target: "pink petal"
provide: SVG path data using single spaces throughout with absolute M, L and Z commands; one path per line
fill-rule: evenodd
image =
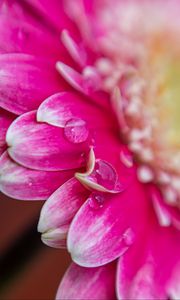
M 31 0 L 26 0 L 26 3 L 30 5 L 28 6 L 37 13 L 39 14 L 41 20 L 42 18 L 45 23 L 46 21 L 46 26 L 49 25 L 49 27 L 55 31 L 60 32 L 60 30 L 64 29 L 64 27 L 67 28 L 71 28 L 71 22 L 69 18 L 67 16 L 64 11 L 63 2 L 65 1 L 54 0 L 50 2 L 49 0 L 41 0 L 37 1 Z
M 15 118 L 15 115 L 12 114 L 6 111 L 1 108 L 0 109 L 0 156 L 3 153 L 7 146 L 6 145 L 5 137 L 6 135 L 7 130 L 11 123 Z
M 101 78 L 97 72 L 96 69 L 91 66 L 86 66 L 88 67 L 84 68 L 82 74 L 78 72 L 74 69 L 68 65 L 60 61 L 58 61 L 56 65 L 56 68 L 63 78 L 75 89 L 83 94 L 87 96 L 91 96 L 89 97 L 104 110 L 108 111 L 109 112 L 109 116 L 112 116 L 110 112 L 109 97 L 109 95 L 101 90 Z
M 53 95 L 45 100 L 39 107 L 37 113 L 37 120 L 40 122 L 45 122 L 52 125 L 61 127 L 65 127 L 66 122 L 73 118 L 77 118 L 85 120 L 88 124 L 89 128 L 97 128 L 97 126 L 102 128 L 111 126 L 107 120 L 105 112 L 102 112 L 100 108 L 94 105 L 94 103 L 89 100 L 88 102 L 83 96 L 79 96 L 74 93 L 68 92 L 64 92 Z
M 66 182 L 59 188 L 55 191 L 45 203 L 41 211 L 38 227 L 38 231 L 42 233 L 42 241 L 51 246 L 52 244 L 56 247 L 62 247 L 62 240 L 66 240 L 66 234 L 68 230 L 70 223 L 78 210 L 84 202 L 89 196 L 90 192 L 83 187 L 75 178 L 71 178 L 70 180 Z M 61 233 L 64 232 L 64 235 Z
M 67 30 L 63 30 L 61 36 L 62 43 L 63 43 L 68 52 L 71 56 L 75 62 L 76 62 L 82 67 L 86 66 L 87 62 L 87 55 L 84 48 L 75 42 L 75 41 L 71 36 Z
M 0 79 L 0 106 L 5 109 L 10 111 L 16 114 L 20 114 L 37 108 L 42 101 L 53 93 L 62 90 L 62 86 L 58 75 L 55 70 L 53 65 L 29 55 L 17 54 L 2 54 L 0 57 Z
M 174 269 L 180 262 L 179 255 L 180 244 L 179 233 L 172 228 L 160 228 L 157 224 L 153 226 L 152 222 L 156 222 L 152 215 L 150 222 L 152 233 L 146 226 L 146 230 L 142 236 L 139 236 L 139 241 L 135 244 L 120 258 L 118 267 L 117 280 L 117 289 L 118 299 L 142 299 L 146 300 L 167 299 L 177 292 L 179 283 L 177 274 L 173 273 Z
M 6 151 L 0 158 L 0 190 L 5 194 L 13 198 L 23 200 L 43 200 L 48 198 L 56 189 L 73 175 L 73 171 L 53 172 L 37 171 L 25 168 L 15 163 L 8 155 Z
M 43 243 L 50 247 L 57 248 L 66 248 L 66 239 L 69 228 L 69 225 L 62 225 L 61 227 L 50 230 L 49 230 L 41 235 L 41 239 Z
M 48 30 L 43 30 L 40 26 L 36 26 L 30 23 L 25 20 L 21 20 L 13 15 L 13 11 L 12 8 L 9 8 L 4 11 L 2 9 L 0 12 L 0 34 L 1 38 L 0 49 L 0 53 L 13 53 L 18 52 L 37 55 L 42 57 L 43 56 L 48 56 L 57 61 L 61 57 L 62 60 L 62 47 L 59 41 L 59 37 L 53 36 L 49 32 Z M 52 47 L 51 45 L 55 45 Z
M 167 289 L 167 294 L 169 295 L 170 299 L 178 299 L 176 300 L 180 299 L 180 283 L 179 285 L 180 281 L 180 262 L 178 262 L 174 268 L 172 274 L 171 278 L 170 278 Z
M 151 194 L 152 201 L 156 215 L 160 225 L 163 226 L 168 226 L 172 225 L 179 230 L 180 230 L 180 219 L 179 208 L 176 206 L 170 205 L 164 201 L 164 199 L 157 187 L 153 186 L 149 186 L 149 191 Z
M 73 263 L 72 263 L 65 275 L 60 285 L 56 296 L 56 300 L 71 300 L 69 299 L 78 300 L 107 300 L 116 299 L 115 292 L 115 276 L 116 264 L 112 263 L 102 267 L 96 268 L 83 268 Z
M 64 79 L 73 87 L 86 95 L 90 95 L 100 88 L 100 78 L 96 72 L 93 68 L 89 67 L 85 73 L 83 74 L 78 73 L 78 72 L 69 66 L 61 62 L 57 62 L 56 67 L 59 72 Z
M 126 191 L 116 195 L 100 193 L 92 193 L 90 197 L 80 209 L 73 220 L 71 224 L 68 236 L 68 248 L 73 260 L 81 266 L 92 267 L 103 265 L 115 259 L 126 251 L 132 243 L 133 244 L 137 237 L 142 231 L 147 218 L 148 204 L 141 186 L 138 182 L 135 181 Z
M 35 169 L 42 170 L 49 170 L 54 171 L 66 169 L 70 169 L 82 167 L 83 164 L 85 164 L 85 160 L 83 156 L 89 149 L 88 140 L 84 142 L 80 143 L 76 143 L 70 142 L 65 135 L 64 129 L 47 124 L 43 123 L 38 123 L 36 120 L 36 112 L 30 112 L 21 116 L 14 121 L 9 128 L 7 134 L 6 138 L 8 146 L 9 146 L 8 151 L 11 157 L 16 161 L 24 166 Z M 81 131 L 80 134 L 80 139 L 81 137 Z

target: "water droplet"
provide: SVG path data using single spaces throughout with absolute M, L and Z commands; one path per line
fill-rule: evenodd
M 129 246 L 133 244 L 135 239 L 135 235 L 132 229 L 130 228 L 129 228 L 124 232 L 123 237 L 123 239 L 126 245 Z
M 96 210 L 103 207 L 105 199 L 104 195 L 99 193 L 98 194 L 96 193 L 92 193 L 89 198 L 88 200 L 90 201 L 88 202 L 91 208 L 95 209 Z
M 96 162 L 94 170 L 89 177 L 90 180 L 100 185 L 109 190 L 114 189 L 117 183 L 118 177 L 116 170 L 114 169 L 112 165 L 105 161 L 100 159 L 96 161 Z
M 73 118 L 69 120 L 68 120 L 66 124 L 64 129 L 64 133 L 66 137 L 70 142 L 75 143 L 81 143 L 86 141 L 88 137 L 89 133 L 86 122 L 84 120 L 77 118 Z

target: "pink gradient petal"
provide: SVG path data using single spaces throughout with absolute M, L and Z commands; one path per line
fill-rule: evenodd
M 63 2 L 65 1 L 54 0 L 50 2 L 49 0 L 40 0 L 36 1 L 32 0 L 26 0 L 26 3 L 30 5 L 31 9 L 38 13 L 43 20 L 44 18 L 44 22 L 46 22 L 46 26 L 49 25 L 50 29 L 52 29 L 55 31 L 60 32 L 60 30 L 64 29 L 64 25 L 67 28 L 71 28 L 71 22 L 70 20 L 64 12 Z
M 46 29 L 46 32 L 41 28 L 29 23 L 26 21 L 21 20 L 13 15 L 12 9 L 8 9 L 4 12 L 2 9 L 0 12 L 0 32 L 1 38 L 0 49 L 0 53 L 24 53 L 36 55 L 41 56 L 46 56 L 51 57 L 54 61 L 61 57 L 62 59 L 62 47 L 59 42 L 59 38 L 52 36 Z M 52 44 L 54 45 L 52 48 Z
M 133 245 L 119 260 L 117 276 L 117 291 L 118 299 L 142 299 L 146 300 L 167 299 L 178 291 L 179 277 L 178 279 L 177 273 L 173 273 L 174 266 L 177 266 L 179 259 L 179 246 L 180 244 L 179 233 L 171 228 L 161 228 L 158 226 L 154 227 L 152 232 L 147 231 L 139 238 L 139 242 Z M 155 223 L 155 218 L 153 221 L 153 215 L 151 221 Z M 174 297 L 171 299 L 179 299 Z
M 179 285 L 180 281 L 180 263 L 179 261 L 175 267 L 174 267 L 171 278 L 170 278 L 167 289 L 167 294 L 169 295 L 170 299 L 174 299 L 176 300 L 180 299 L 180 283 Z
M 59 188 L 55 191 L 45 203 L 41 211 L 40 217 L 38 225 L 38 231 L 42 233 L 42 238 L 47 244 L 50 239 L 50 247 L 53 243 L 57 247 L 61 247 L 62 243 L 62 238 L 63 240 L 67 237 L 65 233 L 62 237 L 62 231 L 67 233 L 70 224 L 77 211 L 88 197 L 90 192 L 81 185 L 75 178 L 71 178 L 70 180 L 66 182 Z
M 112 125 L 107 123 L 107 121 L 105 113 L 101 111 L 100 107 L 95 106 L 93 102 L 89 101 L 81 96 L 81 97 L 71 92 L 62 92 L 51 96 L 44 101 L 40 106 L 37 111 L 37 121 L 41 122 L 45 122 L 52 125 L 61 127 L 65 127 L 66 122 L 73 118 L 77 118 L 81 119 L 81 118 L 87 122 L 90 129 L 100 127 L 109 127 Z
M 75 89 L 85 95 L 90 97 L 96 104 L 100 105 L 103 110 L 107 110 L 109 113 L 109 95 L 104 92 L 100 90 L 101 85 L 101 81 L 100 77 L 96 71 L 93 67 L 89 66 L 83 69 L 83 73 L 82 74 L 77 71 L 68 65 L 60 61 L 59 60 L 56 64 L 56 68 L 63 78 Z
M 69 225 L 62 225 L 61 227 L 49 230 L 41 235 L 41 239 L 43 243 L 50 247 L 54 248 L 58 248 L 63 249 L 61 248 L 66 248 L 66 239 L 69 228 Z
M 61 62 L 57 62 L 56 66 L 58 68 L 57 69 L 63 78 L 73 87 L 86 95 L 90 95 L 92 94 L 100 88 L 100 78 L 94 69 L 90 67 L 87 67 L 87 69 L 84 69 L 84 73 L 82 74 L 81 74 L 71 67 Z
M 134 241 L 136 241 L 137 237 L 142 231 L 147 219 L 148 203 L 141 186 L 135 181 L 127 190 L 119 194 L 113 195 L 98 193 L 92 193 L 88 199 L 78 212 L 72 222 L 70 228 L 68 236 L 68 249 L 71 254 L 73 261 L 82 266 L 89 267 L 96 267 L 108 263 L 124 253 Z
M 16 161 L 26 167 L 33 168 L 33 169 L 54 171 L 68 169 L 78 168 L 85 164 L 85 159 L 82 155 L 86 153 L 89 148 L 88 144 L 88 140 L 84 142 L 80 143 L 73 143 L 68 140 L 65 136 L 63 128 L 52 126 L 48 124 L 42 123 L 38 123 L 36 120 L 36 112 L 32 112 L 26 113 L 16 119 L 11 125 L 8 130 L 6 138 L 7 143 L 9 147 L 8 151 L 11 157 Z
M 56 189 L 73 175 L 73 171 L 53 172 L 38 171 L 25 168 L 16 163 L 8 156 L 7 152 L 3 152 L 5 153 L 0 157 L 0 190 L 5 194 L 13 198 L 23 200 L 44 200 L 48 198 Z
M 6 144 L 5 138 L 7 130 L 11 123 L 15 118 L 15 115 L 11 114 L 10 112 L 6 111 L 1 108 L 0 109 L 0 155 L 2 154 L 7 147 Z
M 98 268 L 89 268 L 91 269 L 81 267 L 73 263 L 72 263 L 65 275 L 60 285 L 56 296 L 56 300 L 71 300 L 69 299 L 78 300 L 115 300 L 116 298 L 115 293 L 115 289 L 114 285 L 115 277 L 116 263 L 112 263 Z
M 81 46 L 75 42 L 75 40 L 71 37 L 70 33 L 66 30 L 63 30 L 61 36 L 61 40 L 63 44 L 74 61 L 76 62 L 82 67 L 86 66 L 87 62 L 87 55 L 85 49 Z
M 59 81 L 59 77 L 53 66 L 49 63 L 34 57 L 30 55 L 16 54 L 2 54 L 0 57 L 0 107 L 1 107 L 16 114 L 20 114 L 37 108 L 42 101 L 53 93 L 63 90 L 62 89 L 61 81 Z

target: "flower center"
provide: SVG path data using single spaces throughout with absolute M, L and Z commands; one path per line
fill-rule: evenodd
M 159 115 L 159 122 L 166 131 L 164 132 L 163 137 L 168 145 L 174 147 L 180 147 L 180 90 L 180 63 L 177 61 L 170 61 L 166 71 L 162 68 L 164 75 L 164 82 L 160 87 L 159 98 L 157 94 L 157 107 Z M 163 62 L 166 64 L 166 61 Z
M 99 11 L 99 17 L 104 24 L 105 30 L 98 35 L 100 48 L 106 58 L 101 59 L 97 63 L 97 68 L 104 80 L 104 89 L 111 93 L 120 99 L 115 100 L 115 111 L 120 124 L 120 130 L 130 148 L 135 154 L 135 156 L 140 163 L 138 174 L 141 181 L 153 181 L 159 184 L 161 190 L 167 201 L 177 205 L 180 198 L 180 28 L 178 18 L 171 21 L 172 15 L 177 16 L 177 12 L 172 10 L 166 5 L 162 8 L 158 7 L 160 1 L 144 1 L 141 6 L 131 1 L 123 1 L 115 11 L 111 3 L 107 11 Z
M 151 111 L 152 116 L 154 116 L 154 120 L 158 121 L 157 129 L 164 130 L 161 136 L 159 136 L 167 145 L 171 147 L 175 147 L 180 146 L 180 134 L 179 136 L 180 123 L 179 117 L 180 109 L 180 52 L 176 44 L 177 38 L 174 42 L 167 38 L 162 33 L 159 35 L 152 36 L 149 42 L 146 46 L 148 50 L 147 51 L 147 61 L 143 61 L 142 68 L 140 65 L 140 72 L 142 72 L 142 76 L 146 81 L 146 90 L 145 100 Z
M 135 152 L 138 160 L 143 164 L 148 166 L 151 176 L 146 177 L 149 181 L 153 180 L 161 185 L 165 198 L 167 198 L 167 189 L 173 190 L 174 196 L 173 203 L 177 203 L 177 199 L 180 195 L 180 182 L 178 178 L 180 177 L 180 98 L 180 52 L 177 51 L 176 43 L 172 44 L 170 49 L 170 44 L 166 37 L 162 36 L 160 38 L 155 36 L 154 40 L 147 44 L 145 49 L 146 53 L 145 57 L 141 61 L 137 63 L 137 75 L 131 77 L 129 84 L 124 93 L 125 97 L 126 105 L 124 112 L 129 132 L 127 135 L 127 140 L 131 149 Z M 137 89 L 138 83 L 142 82 L 141 88 Z M 164 173 L 166 176 L 166 181 L 162 180 Z M 133 104 L 138 109 L 132 110 Z M 167 175 L 169 179 L 167 183 Z M 143 179 L 140 174 L 140 179 Z

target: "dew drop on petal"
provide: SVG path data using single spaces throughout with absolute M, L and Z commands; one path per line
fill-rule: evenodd
M 118 178 L 117 172 L 116 171 L 111 164 L 103 160 L 100 159 L 96 161 L 96 162 L 94 170 L 90 176 L 90 178 L 89 179 L 102 186 L 105 188 L 110 189 L 110 190 L 115 188 Z
M 89 135 L 89 130 L 88 130 L 86 122 L 84 120 L 77 118 L 73 118 L 69 120 L 68 120 L 66 124 L 65 125 L 64 132 L 65 136 L 68 140 L 69 141 L 73 143 L 81 143 L 86 141 Z
M 88 199 L 89 206 L 93 209 L 97 210 L 98 209 L 102 208 L 104 204 L 105 200 L 105 198 L 103 194 L 99 193 L 92 193 Z

